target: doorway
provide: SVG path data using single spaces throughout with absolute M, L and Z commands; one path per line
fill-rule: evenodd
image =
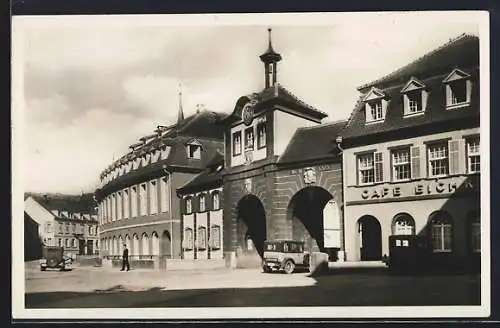
M 382 244 L 381 227 L 379 221 L 375 217 L 371 216 L 364 216 L 358 220 L 358 229 L 360 245 L 360 261 L 378 261 L 382 259 Z

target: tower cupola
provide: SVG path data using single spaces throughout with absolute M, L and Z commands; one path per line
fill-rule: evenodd
M 274 51 L 272 44 L 272 40 L 271 35 L 272 29 L 268 27 L 268 48 L 266 52 L 259 57 L 264 64 L 265 72 L 265 87 L 268 88 L 275 85 L 277 81 L 277 64 L 282 58 L 280 54 Z

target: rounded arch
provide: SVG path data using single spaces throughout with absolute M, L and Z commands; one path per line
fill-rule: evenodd
M 164 230 L 161 237 L 161 246 L 160 244 L 161 250 L 161 255 L 168 257 L 166 258 L 171 258 L 171 236 L 169 231 L 168 230 Z
M 154 230 L 151 236 L 151 255 L 159 256 L 160 254 L 160 239 L 157 232 L 155 231 Z
M 416 230 L 415 221 L 413 217 L 409 214 L 405 212 L 402 212 L 395 215 L 392 220 L 391 226 L 391 230 L 393 235 L 416 235 Z
M 318 247 L 320 251 L 327 252 L 325 245 L 325 232 L 327 235 L 327 246 L 331 248 L 340 248 L 340 217 L 339 208 L 330 192 L 324 188 L 319 186 L 308 186 L 301 189 L 294 194 L 290 200 L 287 209 L 287 218 L 290 222 L 292 229 L 292 238 L 296 240 L 301 240 L 305 242 L 307 248 L 311 249 Z M 335 251 L 329 252 L 331 257 L 336 255 Z M 338 240 L 334 240 L 333 235 L 338 235 Z M 325 231 L 325 226 L 329 231 Z
M 252 194 L 248 194 L 239 200 L 237 204 L 238 230 L 238 235 L 240 240 L 239 244 L 243 247 L 244 252 L 251 253 L 255 251 L 262 257 L 264 250 L 264 242 L 267 238 L 266 219 L 265 210 L 262 201 L 256 196 Z M 247 239 L 250 238 L 256 249 L 248 249 Z
M 130 253 L 131 243 L 131 239 L 129 234 L 126 234 L 124 239 L 124 243 L 127 247 L 129 249 L 129 253 Z
M 382 259 L 382 238 L 381 227 L 380 223 L 377 218 L 371 215 L 364 215 L 358 219 L 357 223 L 358 231 L 358 238 L 360 257 L 360 261 L 378 261 Z
M 139 238 L 137 234 L 138 233 L 134 233 L 132 237 L 132 241 L 131 252 L 132 255 L 140 255 L 140 249 Z
M 149 241 L 149 237 L 148 237 L 147 233 L 144 232 L 141 237 L 141 243 L 142 241 L 141 250 L 141 255 L 150 255 Z
M 118 255 L 119 255 L 123 254 L 124 246 L 123 247 L 124 241 L 121 235 L 119 235 L 118 242 Z
M 113 236 L 112 247 L 112 254 L 114 255 L 118 255 L 118 240 L 116 236 Z

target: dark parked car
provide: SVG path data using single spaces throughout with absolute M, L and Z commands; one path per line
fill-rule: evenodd
M 297 269 L 309 270 L 310 254 L 304 250 L 304 242 L 291 240 L 276 240 L 272 241 L 264 241 L 263 267 L 263 271 L 267 273 L 274 271 L 282 271 L 288 274 L 292 273 Z
M 54 269 L 58 269 L 62 271 L 67 270 L 72 270 L 72 259 L 64 255 L 64 248 L 55 246 L 43 246 L 42 257 L 40 260 L 40 267 L 41 271 L 45 271 L 47 268 Z
M 428 265 L 429 253 L 425 237 L 413 235 L 393 235 L 389 237 L 389 254 L 388 265 L 391 270 L 396 271 L 406 271 L 413 272 L 422 270 Z

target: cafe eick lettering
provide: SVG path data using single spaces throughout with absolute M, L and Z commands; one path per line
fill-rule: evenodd
M 454 193 L 458 189 L 459 185 L 455 182 L 447 182 L 447 183 L 438 181 L 433 183 L 423 184 L 417 184 L 410 188 L 412 189 L 411 194 L 403 194 L 401 186 L 390 186 L 392 187 L 385 186 L 380 188 L 368 189 L 364 189 L 361 194 L 361 197 L 366 200 L 369 199 L 380 199 L 394 197 L 414 196 L 436 194 Z M 464 190 L 473 190 L 477 188 L 477 184 L 468 181 L 459 186 Z

